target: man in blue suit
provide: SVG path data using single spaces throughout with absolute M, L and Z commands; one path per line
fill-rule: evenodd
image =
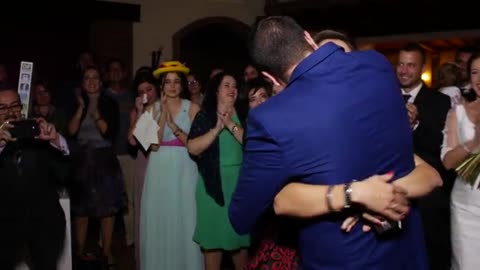
M 315 51 L 305 39 L 303 29 L 289 17 L 270 17 L 260 21 L 253 29 L 251 49 L 255 61 L 266 69 L 279 81 L 287 85 L 283 92 L 251 111 L 248 121 L 244 159 L 237 187 L 229 207 L 230 220 L 236 231 L 242 234 L 251 232 L 260 216 L 271 207 L 275 195 L 288 183 L 298 179 L 307 184 L 326 185 L 345 184 L 346 207 L 351 210 L 351 182 L 355 179 L 365 179 L 372 175 L 393 171 L 396 179 L 409 173 L 414 169 L 412 134 L 400 89 L 391 64 L 379 53 L 372 51 L 346 53 L 339 47 L 330 42 Z M 358 225 L 347 235 L 340 230 L 341 224 L 350 211 L 337 212 L 302 221 L 299 235 L 300 251 L 303 269 L 353 270 L 364 269 L 374 270 L 387 269 L 427 269 L 420 219 L 416 206 L 412 206 L 409 214 L 403 221 L 403 229 L 382 238 L 373 233 L 364 233 Z M 319 200 L 328 200 L 324 194 L 319 194 Z

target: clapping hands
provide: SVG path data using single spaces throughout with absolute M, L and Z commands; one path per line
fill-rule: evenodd
M 228 110 L 219 110 L 217 113 L 218 120 L 217 123 L 217 127 L 218 125 L 218 121 L 220 121 L 223 129 L 225 127 L 230 127 L 234 124 L 232 119 L 234 112 L 233 108 L 232 108 Z

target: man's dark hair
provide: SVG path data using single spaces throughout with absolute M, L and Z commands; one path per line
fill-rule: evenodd
M 249 48 L 252 59 L 261 69 L 266 69 L 273 75 L 286 81 L 285 74 L 288 69 L 293 65 L 301 61 L 304 57 L 306 51 L 313 50 L 306 41 L 304 35 L 304 31 L 301 26 L 296 23 L 292 18 L 285 16 L 272 16 L 261 20 L 253 26 L 251 34 Z
M 456 56 L 457 55 L 461 53 L 465 53 L 472 54 L 478 51 L 478 48 L 477 48 L 473 46 L 465 46 L 458 48 L 456 52 Z
M 13 85 L 7 82 L 0 82 L 0 92 L 7 91 L 16 91 L 16 87 Z
M 335 39 L 340 40 L 344 42 L 349 46 L 352 51 L 357 49 L 356 48 L 353 41 L 347 34 L 337 31 L 329 29 L 325 29 L 315 34 L 313 38 L 316 44 L 318 44 L 328 39 Z
M 411 52 L 416 52 L 420 53 L 421 57 L 422 64 L 425 64 L 426 62 L 426 55 L 425 51 L 420 44 L 416 43 L 408 43 L 400 49 L 400 51 Z
M 116 57 L 108 59 L 108 62 L 107 60 L 105 67 L 107 72 L 110 68 L 110 65 L 115 64 L 113 63 L 118 63 L 120 65 L 121 69 L 125 71 L 125 66 L 124 62 L 119 58 Z
M 247 82 L 244 86 L 244 90 L 246 94 L 247 99 L 251 91 L 253 96 L 259 90 L 263 88 L 266 92 L 269 98 L 270 97 L 272 96 L 272 84 L 271 84 L 264 78 L 260 76 L 260 77 L 251 80 Z

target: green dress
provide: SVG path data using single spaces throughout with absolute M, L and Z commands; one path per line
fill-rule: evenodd
M 220 169 L 222 188 L 225 200 L 225 206 L 219 206 L 206 192 L 204 182 L 201 175 L 199 178 L 196 189 L 197 215 L 197 222 L 193 238 L 202 248 L 207 250 L 214 249 L 219 249 L 231 251 L 250 246 L 250 238 L 248 235 L 240 236 L 234 230 L 228 218 L 228 210 L 232 195 L 235 189 L 238 180 L 242 158 L 242 146 L 226 128 L 219 134 L 220 162 Z M 234 120 L 239 126 L 239 120 L 235 115 Z

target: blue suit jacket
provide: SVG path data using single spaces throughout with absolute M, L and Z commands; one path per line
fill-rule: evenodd
M 301 62 L 294 71 L 287 88 L 281 93 L 249 113 L 244 158 L 238 183 L 229 207 L 229 217 L 235 230 L 242 234 L 251 232 L 260 216 L 271 207 L 275 195 L 293 179 L 301 179 L 303 183 L 328 185 L 345 183 L 357 179 L 364 179 L 372 175 L 394 171 L 396 179 L 405 175 L 414 169 L 412 134 L 402 96 L 392 66 L 384 56 L 374 51 L 346 53 L 332 42 L 323 46 Z M 341 232 L 340 226 L 345 216 L 337 214 L 327 215 L 302 222 L 300 233 L 300 252 L 304 269 L 426 269 L 424 243 L 417 211 L 414 207 L 404 223 L 405 228 L 400 235 L 386 239 L 380 239 L 373 233 L 363 233 L 359 225 L 349 234 Z

